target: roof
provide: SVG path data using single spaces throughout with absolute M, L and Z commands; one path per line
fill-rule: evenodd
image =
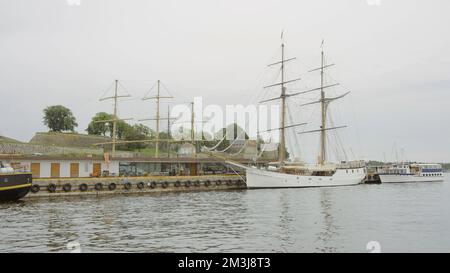
M 131 162 L 137 162 L 160 163 L 220 163 L 225 161 L 219 158 L 207 157 L 179 157 L 165 158 L 143 157 L 110 157 L 110 161 Z M 92 157 L 84 156 L 58 156 L 44 155 L 40 156 L 20 155 L 0 155 L 0 161 L 22 160 L 29 161 L 68 161 L 66 160 L 84 161 L 82 160 L 90 161 L 94 160 L 99 161 L 104 161 L 103 156 L 93 155 Z M 233 159 L 239 162 L 245 164 L 251 163 L 253 161 L 250 159 Z M 258 163 L 267 163 L 262 160 Z

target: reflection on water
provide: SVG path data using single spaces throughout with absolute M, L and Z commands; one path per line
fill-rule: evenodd
M 370 241 L 379 241 L 384 252 L 450 251 L 450 182 L 394 185 L 363 185 L 352 187 L 205 192 L 177 193 L 154 195 L 65 198 L 32 200 L 0 204 L 0 252 L 68 252 L 67 242 L 79 242 L 83 251 L 88 252 L 366 252 L 366 244 Z
M 332 241 L 333 237 L 337 235 L 337 227 L 334 222 L 333 214 L 332 209 L 333 206 L 332 201 L 332 197 L 330 193 L 330 189 L 322 189 L 320 192 L 320 212 L 323 217 L 323 227 L 321 231 L 317 235 L 317 239 L 319 246 L 316 248 L 317 252 L 337 252 L 338 249 L 337 246 L 327 244 Z

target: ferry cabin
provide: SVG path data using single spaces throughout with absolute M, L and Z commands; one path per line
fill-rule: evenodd
M 411 170 L 412 172 L 416 172 L 420 174 L 420 176 L 426 177 L 443 176 L 443 169 L 441 165 L 439 164 L 412 164 L 411 166 Z
M 430 164 L 416 163 L 414 164 L 394 164 L 388 167 L 381 167 L 377 168 L 378 174 L 391 175 L 415 175 L 423 177 L 443 176 L 443 167 L 439 164 Z

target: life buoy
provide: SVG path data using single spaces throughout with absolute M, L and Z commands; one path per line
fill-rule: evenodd
M 47 190 L 52 193 L 56 192 L 56 185 L 52 183 L 47 186 Z
M 194 184 L 197 188 L 198 187 L 200 186 L 200 181 L 195 181 Z
M 176 181 L 174 185 L 176 186 L 174 187 L 180 187 L 181 186 L 181 182 L 180 181 Z
M 167 183 L 169 182 L 163 182 L 162 185 L 163 188 L 167 188 L 169 184 Z
M 150 184 L 150 188 L 154 189 L 155 188 L 157 187 L 157 183 L 155 182 L 151 182 Z
M 218 186 L 220 186 L 222 183 L 222 181 L 220 180 L 218 180 L 214 183 Z
M 208 180 L 204 182 L 204 184 L 207 188 L 208 187 L 211 185 L 211 181 L 209 180 Z
M 83 192 L 87 191 L 88 187 L 88 185 L 86 184 L 82 184 L 79 186 L 79 190 L 82 192 Z
M 228 180 L 227 183 L 228 187 L 229 186 L 233 185 L 233 181 L 232 180 Z
M 139 182 L 137 185 L 137 188 L 141 190 L 144 189 L 145 185 L 143 182 Z
M 100 191 L 103 189 L 103 184 L 101 183 L 97 183 L 96 185 L 95 183 L 95 187 L 94 185 L 95 190 Z
M 126 182 L 124 185 L 124 189 L 129 190 L 131 189 L 132 185 L 130 182 Z
M 36 193 L 40 191 L 40 186 L 36 184 L 34 185 L 32 185 L 31 190 L 32 193 Z
M 70 192 L 72 188 L 71 184 L 68 183 L 63 185 L 63 190 L 66 192 Z
M 114 183 L 112 183 L 108 185 L 108 189 L 112 191 L 116 189 L 117 187 L 118 186 Z
M 185 183 L 185 187 L 189 187 L 187 188 L 191 187 L 192 183 L 191 181 L 186 181 Z

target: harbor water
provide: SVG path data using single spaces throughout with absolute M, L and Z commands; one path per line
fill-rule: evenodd
M 383 252 L 450 252 L 450 175 L 446 173 L 445 182 L 400 184 L 362 185 L 347 187 L 295 189 L 245 190 L 202 192 L 167 193 L 155 195 L 145 195 L 55 198 L 32 199 L 0 204 L 0 252 L 70 252 L 74 243 L 81 252 L 369 252 L 368 247 L 375 244 Z

